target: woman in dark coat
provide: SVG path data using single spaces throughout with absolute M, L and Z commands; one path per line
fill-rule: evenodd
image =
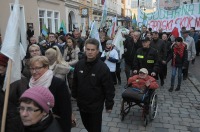
M 49 70 L 49 63 L 48 59 L 44 56 L 36 56 L 30 59 L 30 69 L 32 77 L 31 78 L 29 82 L 29 87 L 32 88 L 30 87 L 40 86 L 49 88 L 49 89 L 52 93 L 54 95 L 55 101 L 55 105 L 53 109 L 53 113 L 57 118 L 58 116 L 58 121 L 60 124 L 64 132 L 70 132 L 71 128 L 71 117 L 72 113 L 71 102 L 71 98 L 66 83 L 62 80 L 54 76 L 53 75 L 53 71 L 51 70 Z
M 6 120 L 5 128 L 5 132 L 22 132 L 23 128 L 22 122 L 21 122 L 18 110 L 17 109 L 17 108 L 19 105 L 18 101 L 22 93 L 27 89 L 28 83 L 27 79 L 24 77 L 22 77 L 21 80 L 14 82 L 10 85 L 10 89 L 8 105 Z M 8 58 L 1 54 L 0 55 L 0 127 L 1 129 L 1 125 L 3 110 L 4 106 L 5 90 L 2 89 L 4 85 L 5 73 L 6 73 Z

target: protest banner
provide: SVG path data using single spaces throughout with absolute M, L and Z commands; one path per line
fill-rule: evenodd
M 151 27 L 153 31 L 157 31 L 161 28 L 166 32 L 171 32 L 173 29 L 173 25 L 177 24 L 181 27 L 185 26 L 188 31 L 191 28 L 189 27 L 194 27 L 197 29 L 195 30 L 200 30 L 200 3 L 196 3 L 194 4 L 185 4 L 181 6 L 175 10 L 166 10 L 163 8 L 160 9 L 155 12 L 146 14 L 148 23 L 148 27 Z M 143 18 L 142 15 L 139 16 L 138 22 L 143 22 Z M 139 10 L 141 15 L 142 14 L 144 13 L 140 11 L 142 10 Z

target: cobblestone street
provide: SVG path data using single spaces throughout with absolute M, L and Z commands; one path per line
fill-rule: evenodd
M 182 82 L 181 90 L 177 92 L 178 91 L 173 91 L 172 93 L 168 92 L 170 85 L 170 79 L 171 71 L 169 66 L 167 78 L 163 87 L 161 87 L 157 90 L 158 96 L 158 113 L 156 118 L 145 127 L 143 125 L 142 111 L 140 107 L 136 106 L 132 107 L 128 115 L 126 115 L 124 121 L 120 121 L 120 110 L 122 97 L 121 96 L 122 91 L 123 93 L 125 82 L 126 84 L 125 75 L 123 71 L 121 74 L 123 80 L 121 85 L 116 85 L 116 89 L 115 104 L 111 114 L 109 114 L 104 111 L 103 116 L 102 131 L 105 132 L 200 132 L 200 111 L 194 108 L 200 100 L 200 94 L 194 86 L 190 78 Z M 77 111 L 76 103 L 77 102 L 73 101 L 73 110 L 76 116 L 77 120 L 77 127 L 72 129 L 72 132 L 86 132 L 80 118 L 79 111 Z

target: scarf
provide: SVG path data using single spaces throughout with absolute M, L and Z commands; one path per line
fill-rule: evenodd
M 29 126 L 25 126 L 25 132 L 43 132 L 44 131 L 50 126 L 54 119 L 53 120 L 53 116 L 54 115 L 51 114 L 47 115 L 47 117 L 45 117 L 45 119 L 33 125 Z
M 65 42 L 61 43 L 58 43 L 58 45 L 62 47 L 65 46 Z
M 184 48 L 185 48 L 185 44 L 181 43 L 179 45 L 175 44 L 174 47 L 173 61 L 173 66 L 175 66 L 175 64 L 176 56 L 179 55 L 181 59 L 183 58 Z
M 49 87 L 51 84 L 51 82 L 53 78 L 53 74 L 52 70 L 47 70 L 39 79 L 35 80 L 34 80 L 32 76 L 29 83 L 29 85 L 30 89 L 32 87 L 38 86 L 42 86 L 48 88 L 49 88 Z

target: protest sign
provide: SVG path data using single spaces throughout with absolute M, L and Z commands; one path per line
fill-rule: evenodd
M 173 29 L 173 25 L 178 24 L 182 27 L 185 26 L 189 31 L 190 27 L 194 27 L 197 29 L 195 30 L 200 30 L 200 3 L 195 3 L 197 4 L 186 4 L 179 7 L 178 9 L 174 10 L 166 10 L 162 8 L 152 13 L 146 14 L 148 23 L 147 26 L 152 28 L 153 31 L 157 31 L 161 28 L 166 32 L 171 32 Z M 139 22 L 142 22 L 143 17 L 141 17 L 142 15 L 139 18 Z M 142 11 L 140 10 L 139 10 L 140 12 Z M 144 13 L 139 13 L 142 14 Z

